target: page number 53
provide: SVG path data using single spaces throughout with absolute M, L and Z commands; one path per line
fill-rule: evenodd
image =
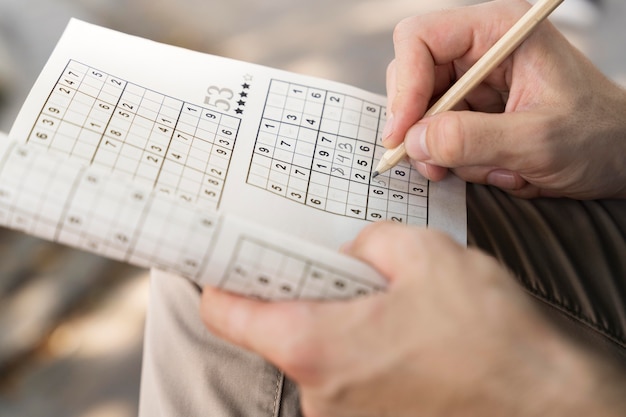
M 231 106 L 230 101 L 234 96 L 233 90 L 226 88 L 221 88 L 217 86 L 212 85 L 207 88 L 206 95 L 204 101 L 205 104 L 226 112 L 230 110 Z

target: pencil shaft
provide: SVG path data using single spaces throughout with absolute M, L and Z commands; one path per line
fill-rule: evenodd
M 545 19 L 564 0 L 539 0 L 526 14 L 507 31 L 503 37 L 497 42 L 426 112 L 425 117 L 430 116 L 453 109 L 468 93 L 485 80 L 488 75 L 498 66 L 530 35 L 537 25 Z M 374 172 L 381 174 L 399 163 L 406 155 L 404 142 L 396 148 L 386 151 Z

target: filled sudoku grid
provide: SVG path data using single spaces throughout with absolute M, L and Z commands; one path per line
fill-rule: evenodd
M 352 96 L 272 79 L 269 89 L 246 182 L 294 201 L 332 213 L 373 221 L 389 220 L 412 224 L 426 225 L 428 221 L 428 196 L 429 182 L 406 162 L 372 179 L 371 174 L 385 150 L 381 143 L 382 131 L 385 120 L 385 107 Z
M 159 93 L 75 61 L 71 59 L 53 88 L 28 138 L 27 144 L 46 149 L 49 153 L 63 154 L 90 164 L 99 165 L 153 187 L 158 191 L 184 200 L 197 202 L 202 208 L 218 208 L 240 123 L 240 119 Z
M 341 272 L 332 267 L 267 244 L 248 237 L 240 237 L 228 266 L 226 273 L 220 284 L 223 289 L 268 300 L 309 299 L 340 299 L 370 294 L 382 289 L 365 281 Z

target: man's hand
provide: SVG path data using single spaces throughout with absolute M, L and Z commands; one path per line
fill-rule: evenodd
M 523 416 L 600 415 L 592 413 L 578 414 L 591 399 L 589 393 L 594 382 L 581 353 L 543 320 L 509 273 L 493 259 L 475 250 L 466 250 L 443 234 L 379 222 L 367 227 L 347 249 L 347 253 L 368 262 L 390 280 L 389 291 L 372 296 L 339 302 L 285 302 L 275 303 L 252 300 L 206 288 L 202 299 L 202 316 L 207 327 L 217 335 L 258 353 L 280 368 L 299 385 L 304 414 L 309 417 L 368 416 Z
M 473 65 L 531 7 L 523 0 L 500 0 L 406 19 L 397 25 L 394 35 L 395 57 L 387 71 L 388 121 L 383 135 L 385 147 L 392 148 L 404 141 L 409 158 L 421 173 L 434 181 L 443 178 L 449 168 L 466 181 L 495 185 L 519 197 L 562 196 L 584 199 L 626 196 L 626 93 L 602 74 L 547 21 L 540 24 L 532 35 L 453 111 L 420 120 L 431 104 Z

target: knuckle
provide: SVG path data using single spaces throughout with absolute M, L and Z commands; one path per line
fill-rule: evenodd
M 420 18 L 416 16 L 408 17 L 401 20 L 395 25 L 392 36 L 394 44 L 402 43 L 411 38 L 411 34 L 415 31 L 415 28 L 419 28 L 420 26 L 416 20 Z

